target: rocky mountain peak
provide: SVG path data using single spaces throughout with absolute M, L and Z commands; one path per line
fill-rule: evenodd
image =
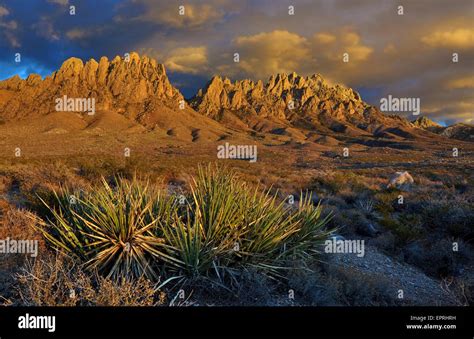
M 47 114 L 54 110 L 56 98 L 66 96 L 73 98 L 95 98 L 98 110 L 114 109 L 119 112 L 135 117 L 143 114 L 152 102 L 157 102 L 170 108 L 174 109 L 178 107 L 179 101 L 184 99 L 180 92 L 170 84 L 163 65 L 146 56 L 141 57 L 135 52 L 131 52 L 128 58 L 117 56 L 110 62 L 107 57 L 100 58 L 99 62 L 91 58 L 85 64 L 81 59 L 73 57 L 66 60 L 58 70 L 44 80 L 38 75 L 31 75 L 25 80 L 16 77 L 0 82 L 0 89 L 11 91 L 19 95 L 13 95 L 10 100 L 0 105 L 0 113 L 4 119 L 24 117 L 31 114 Z
M 241 110 L 256 114 L 262 117 L 272 116 L 283 119 L 290 119 L 294 115 L 316 115 L 320 113 L 339 116 L 344 113 L 362 115 L 368 106 L 361 99 L 359 94 L 351 89 L 339 85 L 331 86 L 318 74 L 304 77 L 294 72 L 289 74 L 279 73 L 271 76 L 265 84 L 260 80 L 256 82 L 248 79 L 239 80 L 232 82 L 215 75 L 208 83 L 191 101 L 191 106 L 201 113 L 213 117 L 219 116 L 223 110 Z
M 424 129 L 435 128 L 439 128 L 443 127 L 439 124 L 430 119 L 425 116 L 421 116 L 423 117 L 418 117 L 416 120 L 412 121 L 412 124 L 416 127 Z

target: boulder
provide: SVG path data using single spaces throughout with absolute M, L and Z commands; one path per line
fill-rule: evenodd
M 393 188 L 391 187 L 400 188 L 407 188 L 413 184 L 414 183 L 414 179 L 413 178 L 407 171 L 402 171 L 404 172 L 396 172 L 396 174 L 391 177 L 387 186 L 387 188 Z

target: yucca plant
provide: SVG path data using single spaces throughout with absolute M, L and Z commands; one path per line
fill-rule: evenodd
M 238 179 L 235 173 L 209 165 L 199 168 L 198 175 L 192 182 L 189 203 L 184 214 L 175 213 L 172 219 L 161 223 L 158 229 L 162 233 L 166 243 L 173 249 L 173 254 L 178 256 L 174 268 L 188 276 L 207 275 L 213 272 L 219 276 L 240 267 L 248 265 L 274 272 L 285 267 L 287 259 L 307 259 L 317 252 L 317 247 L 323 239 L 327 238 L 329 232 L 325 230 L 328 218 L 321 219 L 321 206 L 313 207 L 311 195 L 304 196 L 296 210 L 286 206 L 284 202 L 278 202 L 277 194 L 271 194 L 270 191 L 261 192 L 257 189 L 251 189 Z
M 286 246 L 285 254 L 288 256 L 293 256 L 297 258 L 304 259 L 310 258 L 311 256 L 319 254 L 319 249 L 323 242 L 329 238 L 333 232 L 325 227 L 332 217 L 333 216 L 329 213 L 323 219 L 321 215 L 322 211 L 321 201 L 316 207 L 313 204 L 313 198 L 312 193 L 308 192 L 300 193 L 300 198 L 297 209 L 293 212 L 295 217 L 299 222 L 299 231 L 293 235 Z
M 175 267 L 190 276 L 206 275 L 210 269 L 216 269 L 221 266 L 229 264 L 232 253 L 236 243 L 241 236 L 242 206 L 241 196 L 244 189 L 243 183 L 239 182 L 234 173 L 210 166 L 206 168 L 199 167 L 197 178 L 193 178 L 190 188 L 190 197 L 184 213 L 175 213 L 172 219 L 160 223 L 161 227 L 157 230 L 162 233 L 168 245 L 173 249 L 173 253 L 178 255 L 178 260 L 183 264 L 175 263 Z
M 43 202 L 51 211 L 52 217 L 44 224 L 40 228 L 47 240 L 56 248 L 69 255 L 78 257 L 88 269 L 97 269 L 108 277 L 130 276 L 137 277 L 144 275 L 152 277 L 156 275 L 149 261 L 154 257 L 172 261 L 176 260 L 162 251 L 166 246 L 161 238 L 157 237 L 153 231 L 157 225 L 160 217 L 171 211 L 173 202 L 163 195 L 152 191 L 149 187 L 148 182 L 142 183 L 135 177 L 131 182 L 117 177 L 112 187 L 104 178 L 101 186 L 89 193 L 81 195 L 64 188 L 57 194 L 55 207 Z M 69 197 L 74 197 L 72 202 Z

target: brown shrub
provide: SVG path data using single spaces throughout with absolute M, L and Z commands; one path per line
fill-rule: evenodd
M 296 293 L 305 300 L 304 304 L 315 306 L 390 306 L 399 305 L 400 301 L 396 298 L 388 278 L 381 275 L 369 275 L 359 270 L 353 268 L 327 265 L 322 265 L 321 269 L 314 269 L 313 272 L 305 272 L 301 271 L 295 272 L 289 277 L 289 283 Z
M 101 277 L 97 274 L 84 272 L 73 260 L 61 255 L 50 255 L 45 258 L 32 261 L 28 261 L 16 278 L 18 285 L 18 303 L 29 306 L 152 306 L 164 304 L 165 294 L 157 290 L 154 284 L 143 277 L 133 281 L 124 279 L 116 281 Z
M 34 228 L 35 220 L 35 215 L 25 210 L 10 208 L 8 208 L 0 220 L 0 240 L 5 240 L 9 238 L 13 240 L 34 240 L 38 241 L 38 253 L 44 252 L 46 248 L 43 238 Z M 11 253 L 2 253 L 0 256 L 0 295 L 4 298 L 12 298 L 12 291 L 15 284 L 14 275 L 24 263 L 29 254 Z

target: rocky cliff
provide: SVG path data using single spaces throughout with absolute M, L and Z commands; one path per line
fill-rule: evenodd
M 216 76 L 212 78 L 205 88 L 201 89 L 190 102 L 191 106 L 202 114 L 219 120 L 229 113 L 236 115 L 248 124 L 256 123 L 252 117 L 259 119 L 268 118 L 290 123 L 296 126 L 306 126 L 310 128 L 321 124 L 332 129 L 344 129 L 348 124 L 364 130 L 374 130 L 382 124 L 387 123 L 407 125 L 407 122 L 385 116 L 376 108 L 364 102 L 356 91 L 340 85 L 332 86 L 325 81 L 321 75 L 317 74 L 305 78 L 292 72 L 292 74 L 278 74 L 270 77 L 267 82 L 246 80 L 232 82 L 227 78 Z
M 466 141 L 474 141 L 474 126 L 467 124 L 463 123 L 459 123 L 446 127 L 444 127 L 437 123 L 426 117 L 420 117 L 412 122 L 415 127 L 435 133 L 448 138 Z
M 172 109 L 178 109 L 179 104 L 183 97 L 178 90 L 171 85 L 167 77 L 164 66 L 145 56 L 141 58 L 137 53 L 130 53 L 129 61 L 117 56 L 111 62 L 104 56 L 98 61 L 91 59 L 84 64 L 82 60 L 77 58 L 69 58 L 62 65 L 60 69 L 43 80 L 39 75 L 31 74 L 27 79 L 23 80 L 16 76 L 7 80 L 0 82 L 0 89 L 8 93 L 8 99 L 0 102 L 0 115 L 4 120 L 19 119 L 33 115 L 47 114 L 55 110 L 55 99 L 65 96 L 72 98 L 95 98 L 97 110 L 113 110 L 137 121 L 147 123 L 146 112 L 162 106 Z
M 443 127 L 439 124 L 428 118 L 424 116 L 422 116 L 411 122 L 416 127 L 432 131 L 440 130 L 439 129 Z

